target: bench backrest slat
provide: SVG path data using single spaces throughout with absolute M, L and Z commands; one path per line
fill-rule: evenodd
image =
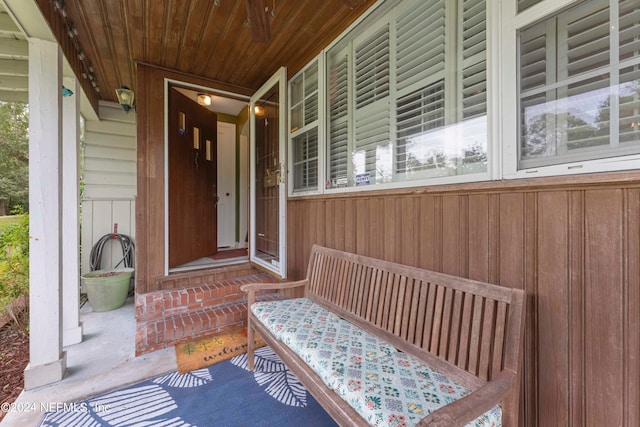
M 504 368 L 515 370 L 517 361 L 518 348 L 512 348 L 513 337 L 519 337 L 513 329 L 521 327 L 519 316 L 511 317 L 514 304 L 512 300 L 515 290 L 384 261 L 331 249 L 313 246 L 307 277 L 309 281 L 306 294 L 330 308 L 338 308 L 340 314 L 368 324 L 368 330 L 379 334 L 403 351 L 418 354 L 424 351 L 463 370 L 487 382 Z M 517 310 L 522 310 L 522 295 L 515 301 Z
M 493 347 L 493 340 L 482 339 L 480 343 L 480 350 L 477 375 L 482 379 L 487 380 L 490 374 L 490 364 L 491 354 Z M 481 331 L 481 337 L 487 337 L 485 336 L 493 337 L 495 332 L 494 326 L 495 324 L 495 312 L 496 302 L 492 300 L 485 300 L 485 311 L 483 315 L 483 321 Z
M 446 287 L 443 304 L 442 323 L 442 330 L 437 351 L 438 357 L 445 360 L 447 359 L 447 352 L 450 344 L 451 334 L 453 301 L 455 290 Z
M 458 350 L 460 343 L 460 335 L 462 318 L 463 294 L 460 290 L 455 290 L 454 293 L 451 317 L 451 330 L 448 348 L 446 352 L 446 360 L 452 364 L 456 364 L 458 356 Z
M 494 355 L 491 361 L 491 368 L 492 372 L 497 372 L 500 370 L 501 356 L 504 350 L 504 344 L 506 329 L 507 313 L 508 305 L 500 301 L 497 305 L 496 323 L 495 327 L 496 333 L 495 332 L 493 347 Z

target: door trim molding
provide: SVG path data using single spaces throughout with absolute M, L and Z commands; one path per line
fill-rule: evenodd
M 169 161 L 168 157 L 169 143 L 169 132 L 168 128 L 169 112 L 169 88 L 174 85 L 195 90 L 200 90 L 225 97 L 243 100 L 250 101 L 250 97 L 245 95 L 226 91 L 205 86 L 197 85 L 179 80 L 164 77 L 164 109 L 164 166 L 164 238 L 164 277 L 172 273 L 169 267 Z
M 251 98 L 250 107 L 250 162 L 249 166 L 250 172 L 250 221 L 249 258 L 250 262 L 258 267 L 262 267 L 284 279 L 287 275 L 287 218 L 286 214 L 287 200 L 287 183 L 288 175 L 286 170 L 287 154 L 287 72 L 285 67 L 281 67 L 270 79 L 261 86 Z M 276 84 L 279 84 L 279 158 L 281 165 L 285 165 L 281 174 L 282 181 L 279 185 L 279 237 L 278 260 L 277 265 L 264 261 L 256 256 L 256 242 L 255 233 L 256 215 L 255 210 L 256 184 L 255 166 L 256 162 L 255 143 L 255 101 L 263 95 Z

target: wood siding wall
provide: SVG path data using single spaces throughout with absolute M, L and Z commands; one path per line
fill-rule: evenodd
M 337 197 L 288 199 L 288 246 L 289 278 L 303 278 L 313 243 L 442 272 L 527 290 L 527 312 L 521 418 L 526 426 L 640 425 L 640 173 L 632 173 L 450 186 L 406 192 L 374 193 L 354 193 Z
M 104 235 L 113 232 L 114 224 L 118 223 L 118 233 L 135 237 L 136 155 L 136 115 L 132 112 L 125 114 L 117 103 L 100 102 L 100 121 L 90 120 L 85 121 L 84 155 L 84 190 L 82 198 L 82 249 L 81 269 L 82 273 L 90 271 L 89 257 L 92 246 Z M 116 265 L 122 258 L 121 244 L 115 242 L 104 246 L 102 268 L 110 268 Z

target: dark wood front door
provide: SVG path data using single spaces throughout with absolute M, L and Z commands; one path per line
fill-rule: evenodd
M 216 157 L 217 123 L 216 114 L 201 106 L 180 93 L 174 88 L 169 89 L 169 136 L 168 140 L 169 188 L 169 267 L 171 268 L 217 253 L 217 161 Z

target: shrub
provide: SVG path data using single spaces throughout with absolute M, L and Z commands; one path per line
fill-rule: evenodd
M 6 306 L 11 302 L 23 294 L 28 305 L 29 289 L 29 219 L 28 214 L 22 214 L 20 220 L 16 223 L 9 226 L 0 234 L 0 316 L 3 316 L 7 311 Z M 14 319 L 23 330 L 26 329 L 18 319 Z M 28 311 L 26 309 L 27 315 L 20 316 L 20 319 L 28 318 Z

